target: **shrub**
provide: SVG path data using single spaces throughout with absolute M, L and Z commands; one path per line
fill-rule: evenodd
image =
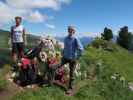
M 112 30 L 106 27 L 104 28 L 104 32 L 101 34 L 103 39 L 109 41 L 113 38 L 113 34 Z
M 118 46 L 114 43 L 111 41 L 107 41 L 100 38 L 94 38 L 96 39 L 92 42 L 91 46 L 92 46 L 98 49 L 102 48 L 103 49 L 107 51 L 112 51 L 110 52 L 114 51 L 117 51 L 118 50 Z
M 126 26 L 125 26 L 121 28 L 119 32 L 119 35 L 117 39 L 117 43 L 122 47 L 129 50 L 131 46 L 132 42 L 132 33 L 128 31 L 128 27 Z
M 1 91 L 5 89 L 6 89 L 7 85 L 7 81 L 3 78 L 2 77 L 1 75 L 0 80 L 0 91 Z

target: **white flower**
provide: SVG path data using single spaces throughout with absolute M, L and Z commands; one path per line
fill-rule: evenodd
M 78 72 L 76 71 L 74 72 L 76 76 L 78 76 Z
M 116 73 L 112 75 L 111 78 L 112 79 L 116 80 L 116 79 L 120 78 L 120 75 L 117 73 Z M 124 79 L 123 76 L 122 78 Z
M 98 66 L 102 66 L 102 62 L 99 61 L 97 64 Z
M 80 72 L 78 74 L 80 77 L 82 73 Z
M 125 79 L 122 75 L 122 77 L 120 77 L 120 81 L 125 81 Z
M 39 70 L 38 75 L 41 75 L 41 72 Z
M 12 78 L 16 77 L 17 73 L 15 72 L 14 71 L 11 75 Z
M 113 75 L 112 74 L 111 79 L 116 80 L 117 77 Z
M 32 88 L 32 85 L 28 85 L 26 86 L 28 89 Z
M 81 76 L 81 72 L 77 72 L 77 70 L 75 73 L 77 77 Z
M 76 66 L 76 70 L 80 70 L 80 63 L 77 63 Z
M 128 83 L 129 88 L 132 92 L 133 90 L 133 83 L 129 82 L 131 83 Z
M 80 63 L 77 63 L 76 65 L 75 74 L 77 77 L 80 76 L 81 76 L 80 67 Z
M 87 72 L 85 70 L 83 74 L 84 78 L 87 78 Z
M 67 64 L 65 64 L 64 67 L 68 72 L 69 70 L 69 65 Z
M 13 82 L 13 79 L 9 78 L 11 79 L 7 79 L 11 82 Z
M 22 66 L 22 63 L 18 63 L 17 65 L 20 66 Z

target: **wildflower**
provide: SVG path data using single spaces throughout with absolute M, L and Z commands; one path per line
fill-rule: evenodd
M 98 63 L 97 61 L 97 66 L 102 66 L 102 62 L 100 60 Z
M 16 72 L 13 72 L 11 76 L 13 79 L 16 75 Z
M 121 79 L 119 80 L 124 82 L 125 80 L 126 79 L 122 76 L 119 78 Z
M 78 62 L 76 65 L 75 74 L 77 77 L 80 76 L 81 76 L 80 68 L 80 64 Z
M 116 80 L 117 78 L 117 77 L 113 75 L 112 74 L 111 79 Z
M 87 78 L 87 72 L 85 70 L 83 73 L 84 78 Z
M 133 91 L 133 83 L 129 82 L 128 85 L 130 90 Z

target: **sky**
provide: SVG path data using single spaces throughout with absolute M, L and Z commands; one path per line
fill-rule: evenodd
M 0 29 L 10 30 L 10 26 L 14 25 L 14 17 L 17 16 L 22 16 L 23 20 L 23 24 L 27 32 L 32 34 L 39 35 L 47 34 L 55 36 L 65 36 L 67 33 L 67 28 L 70 24 L 76 27 L 78 36 L 96 36 L 100 34 L 103 31 L 104 27 L 108 27 L 112 29 L 116 35 L 120 28 L 126 25 L 128 26 L 130 31 L 132 31 L 133 29 L 133 8 L 132 3 L 133 5 L 133 0 L 0 0 Z

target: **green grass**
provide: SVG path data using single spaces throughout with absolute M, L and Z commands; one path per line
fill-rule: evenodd
M 23 92 L 20 94 L 19 94 L 12 98 L 12 100 L 60 100 L 58 99 L 63 100 L 82 100 L 84 97 L 84 100 L 104 100 L 104 98 L 100 96 L 96 90 L 89 81 L 85 81 L 89 84 L 86 85 L 82 85 L 84 84 L 84 82 L 80 82 L 80 86 L 83 86 L 77 93 L 77 94 L 71 97 L 65 95 L 63 90 L 62 90 L 58 87 L 55 86 L 51 87 L 45 87 L 40 89 L 36 91 L 32 91 L 30 90 Z
M 5 90 L 8 84 L 6 79 L 1 76 L 0 77 L 0 91 L 1 91 Z
M 94 45 L 89 45 L 91 46 L 86 47 L 84 54 L 81 58 L 80 61 L 81 65 L 81 69 L 82 75 L 77 79 L 76 80 L 76 84 L 75 84 L 79 89 L 75 95 L 71 97 L 64 95 L 64 91 L 60 88 L 56 86 L 50 87 L 45 87 L 35 90 L 29 89 L 31 90 L 25 90 L 24 92 L 18 93 L 15 95 L 13 95 L 11 100 L 133 100 L 133 92 L 131 92 L 128 88 L 127 83 L 129 82 L 133 82 L 133 58 L 133 54 L 115 44 L 106 42 L 106 41 L 101 40 L 99 41 L 94 43 Z M 6 65 L 11 63 L 10 55 L 10 51 L 7 49 L 0 49 L 0 52 L 2 52 L 0 56 L 0 60 L 2 60 L 2 62 L 0 71 L 2 72 L 0 75 L 0 88 L 5 89 L 7 84 L 8 85 L 5 79 L 1 78 L 6 73 L 7 73 L 9 69 L 7 67 L 1 67 Z M 115 73 L 118 73 L 126 79 L 125 84 L 125 86 L 118 78 L 117 80 L 113 80 L 109 77 Z M 94 79 L 88 79 L 88 77 L 93 74 L 94 74 Z M 41 66 L 43 66 L 42 63 Z M 32 45 L 31 43 L 30 46 Z
M 9 33 L 10 32 L 6 31 L 0 30 L 0 48 L 7 48 L 8 46 Z
M 102 49 L 96 49 L 92 47 L 89 47 L 87 50 L 88 52 L 86 56 L 88 57 L 88 61 L 90 58 L 90 61 L 102 60 L 101 61 L 105 63 L 103 64 L 110 66 L 114 71 L 119 73 L 123 75 L 128 81 L 133 81 L 133 66 L 132 68 L 133 62 L 133 54 L 131 53 L 130 53 L 122 48 L 119 48 L 119 51 L 113 52 L 109 52 Z
M 132 75 L 133 77 L 133 66 L 132 68 L 133 62 L 133 54 L 118 46 L 114 44 L 112 44 L 115 49 L 114 51 L 110 51 L 100 48 L 98 49 L 92 46 L 87 47 L 84 54 L 81 59 L 81 70 L 82 72 L 89 71 L 86 73 L 95 73 L 96 75 L 96 81 L 92 80 L 84 81 L 87 79 L 83 78 L 77 81 L 76 85 L 78 86 L 81 85 L 81 87 L 73 97 L 68 97 L 64 95 L 64 91 L 62 90 L 58 87 L 53 87 L 47 88 L 45 87 L 36 91 L 27 91 L 23 93 L 15 95 L 12 100 L 60 100 L 58 99 L 67 100 L 112 100 L 133 100 L 133 92 L 130 91 L 127 86 L 128 81 L 129 81 L 133 82 Z M 113 80 L 109 77 L 115 73 L 118 73 L 126 79 L 125 85 L 123 87 L 123 83 L 118 79 L 119 80 Z M 82 84 L 86 84 L 87 85 L 82 85 Z
M 6 90 L 8 85 L 8 81 L 6 79 L 6 75 L 9 71 L 9 69 L 10 69 L 8 65 L 6 65 L 1 69 L 0 70 L 0 92 Z

